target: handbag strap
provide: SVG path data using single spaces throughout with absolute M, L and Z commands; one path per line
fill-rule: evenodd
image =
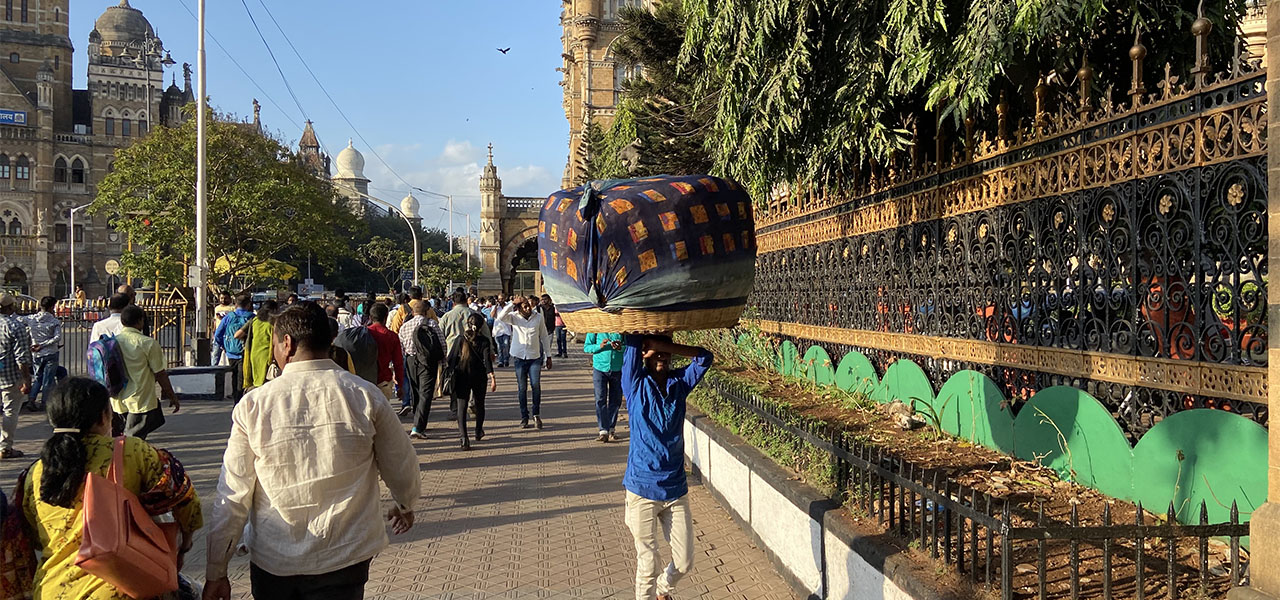
M 121 475 L 124 470 L 124 458 L 125 436 L 116 437 L 113 443 L 113 454 L 111 463 L 108 474 L 108 479 L 114 483 L 122 486 Z

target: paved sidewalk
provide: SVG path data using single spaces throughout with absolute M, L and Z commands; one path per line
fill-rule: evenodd
M 427 441 L 418 442 L 423 492 L 415 527 L 406 535 L 392 538 L 392 546 L 373 561 L 367 599 L 594 598 L 626 599 L 633 597 L 634 545 L 623 521 L 621 476 L 626 461 L 625 412 L 618 431 L 625 439 L 612 445 L 594 442 L 595 427 L 589 362 L 580 356 L 556 363 L 554 370 L 543 373 L 545 430 L 520 430 L 512 369 L 500 369 L 499 391 L 488 399 L 487 437 L 469 452 L 458 450 L 456 426 L 444 422 L 448 401 L 434 411 Z M 695 525 L 695 569 L 678 587 L 678 599 L 782 599 L 795 597 L 765 557 L 713 499 L 691 478 L 691 500 Z M 172 450 L 187 467 L 209 511 L 229 424 L 230 403 L 191 402 L 150 438 L 153 443 Z M 51 430 L 42 416 L 23 414 L 17 445 L 31 460 L 0 462 L 0 485 L 10 492 L 18 471 L 34 458 Z M 249 598 L 247 560 L 241 557 L 232 564 L 233 596 Z M 203 583 L 204 543 L 202 536 L 188 558 L 184 573 Z

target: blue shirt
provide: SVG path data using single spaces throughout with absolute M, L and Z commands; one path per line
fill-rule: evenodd
M 647 372 L 642 354 L 643 335 L 626 335 L 622 369 L 622 388 L 627 401 L 630 437 L 628 461 L 623 483 L 627 490 L 646 499 L 661 501 L 670 501 L 684 496 L 688 490 L 684 465 L 683 425 L 688 394 L 703 377 L 712 364 L 713 355 L 704 349 L 687 367 L 670 370 L 664 391 Z
M 623 341 L 623 335 L 615 333 L 588 333 L 585 339 L 584 352 L 592 356 L 594 369 L 603 373 L 620 372 L 623 362 L 623 352 L 613 350 L 610 344 L 614 341 Z

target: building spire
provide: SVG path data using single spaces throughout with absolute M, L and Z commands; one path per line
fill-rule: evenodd
M 493 144 L 490 142 L 488 145 L 488 166 L 493 166 Z

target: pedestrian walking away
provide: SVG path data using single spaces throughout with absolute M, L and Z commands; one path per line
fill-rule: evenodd
M 162 394 L 175 414 L 180 411 L 180 404 L 170 382 L 167 371 L 167 364 L 158 341 L 141 333 L 140 328 L 143 322 L 143 310 L 135 305 L 130 305 L 121 312 L 121 321 L 124 327 L 116 337 L 116 343 L 122 356 L 127 375 L 127 383 L 118 397 L 112 399 L 113 407 L 119 418 L 117 423 L 126 435 L 143 439 L 165 423 L 163 411 L 156 396 L 155 388 L 158 383 Z
M 585 339 L 583 351 L 592 357 L 593 365 L 593 380 L 598 428 L 597 441 L 604 442 L 617 441 L 616 426 L 623 396 L 621 385 L 621 374 L 623 359 L 623 335 L 614 333 L 588 333 Z
M 40 300 L 39 311 L 27 318 L 27 324 L 32 340 L 33 366 L 33 381 L 25 407 L 32 411 L 44 410 L 49 392 L 56 382 L 62 344 L 62 322 L 53 314 L 57 300 L 51 296 L 45 296 Z
M 123 326 L 120 321 L 120 312 L 131 303 L 125 294 L 115 293 L 108 301 L 109 316 L 94 322 L 88 341 L 89 345 L 101 339 L 102 335 L 113 336 L 119 333 Z
M 385 326 L 389 315 L 389 309 L 385 304 L 377 303 L 369 307 L 366 317 L 370 323 L 367 328 L 377 344 L 378 349 L 377 360 L 377 384 L 389 401 L 396 397 L 396 385 L 402 382 L 404 370 L 404 355 L 399 337 Z
M 55 386 L 47 406 L 53 433 L 44 445 L 40 457 L 18 481 L 19 503 L 32 545 L 43 557 L 34 582 L 34 598 L 72 598 L 124 600 L 131 598 L 110 581 L 91 574 L 77 564 L 84 538 L 84 523 L 88 517 L 84 500 L 87 474 L 108 477 L 117 451 L 121 460 L 115 476 L 122 487 L 136 496 L 146 514 L 171 514 L 179 532 L 172 557 L 180 571 L 196 531 L 204 526 L 200 500 L 181 463 L 173 455 L 136 438 L 111 438 L 113 415 L 107 389 L 93 379 L 74 377 Z
M 272 318 L 279 307 L 275 300 L 268 300 L 262 303 L 254 317 L 245 323 L 234 335 L 236 339 L 241 340 L 244 346 L 243 353 L 243 378 L 246 390 L 263 385 L 268 380 L 275 376 L 271 347 Z
M 15 316 L 17 299 L 8 293 L 0 294 L 0 398 L 2 413 L 0 424 L 0 459 L 21 458 L 25 454 L 13 447 L 18 423 L 18 411 L 31 389 L 32 343 L 27 325 Z
M 410 301 L 416 315 L 402 326 L 400 333 L 401 343 L 407 354 L 405 366 L 414 419 L 414 424 L 409 435 L 415 439 L 425 439 L 431 405 L 435 395 L 440 367 L 445 357 L 445 338 L 433 309 L 423 300 Z
M 459 288 L 452 293 L 453 306 L 440 318 L 441 328 L 445 335 L 445 344 L 446 354 L 452 352 L 460 340 L 465 330 L 466 319 L 471 314 L 479 314 L 467 305 L 467 294 Z M 491 341 L 490 348 L 496 348 L 492 331 L 486 324 L 482 334 Z M 456 407 L 450 394 L 451 403 L 450 408 L 450 421 L 456 420 Z
M 711 366 L 714 357 L 706 349 L 671 343 L 670 337 L 626 335 L 622 368 L 622 388 L 628 404 L 630 439 L 627 465 L 623 481 L 625 489 L 625 521 L 634 538 L 637 557 L 635 596 L 637 600 L 670 600 L 677 582 L 691 570 L 693 558 L 693 525 L 689 509 L 688 490 L 684 464 L 684 446 L 683 429 L 687 397 Z M 671 551 L 671 560 L 664 570 L 660 565 L 659 546 L 657 540 L 659 523 Z M 672 354 L 693 357 L 689 366 L 677 369 L 669 367 Z
M 531 298 L 516 295 L 511 304 L 501 310 L 496 318 L 512 326 L 511 356 L 515 367 L 522 428 L 535 427 L 542 430 L 543 424 L 540 414 L 541 396 L 541 371 L 544 365 L 549 371 L 552 367 L 550 337 L 542 315 L 534 306 Z M 528 402 L 529 388 L 532 388 L 532 412 L 530 412 Z M 531 426 L 530 417 L 534 420 Z
M 490 340 L 482 334 L 485 319 L 482 314 L 474 313 L 467 318 L 464 333 L 459 343 L 448 357 L 447 371 L 452 379 L 450 389 L 457 411 L 457 421 L 463 451 L 471 448 L 467 430 L 467 403 L 472 402 L 476 419 L 475 440 L 480 441 L 484 436 L 486 386 L 490 392 L 496 392 L 497 388 Z
M 244 392 L 244 382 L 243 365 L 244 345 L 243 340 L 237 339 L 235 335 L 255 314 L 252 310 L 252 297 L 248 294 L 241 294 L 236 301 L 236 309 L 221 320 L 214 334 L 214 339 L 221 343 L 229 364 L 232 368 L 232 400 L 238 402 Z
M 390 404 L 377 386 L 341 369 L 328 357 L 332 337 L 328 318 L 317 304 L 303 301 L 280 312 L 273 325 L 273 353 L 282 375 L 249 393 L 235 408 L 208 532 L 205 600 L 228 600 L 233 593 L 227 567 L 248 525 L 250 534 L 243 540 L 251 557 L 249 583 L 254 598 L 362 598 L 372 558 L 389 545 L 384 525 L 379 478 L 386 486 L 394 503 L 385 516 L 396 536 L 410 531 L 420 490 L 418 459 Z

